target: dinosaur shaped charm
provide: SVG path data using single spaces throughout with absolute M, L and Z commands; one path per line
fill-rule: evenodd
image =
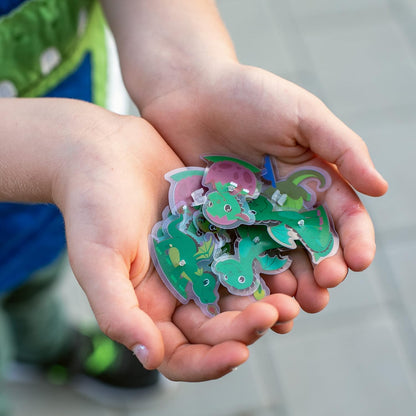
M 237 231 L 238 237 L 235 243 L 234 255 L 225 254 L 215 259 L 211 269 L 219 276 L 221 284 L 228 288 L 228 292 L 238 295 L 251 295 L 258 290 L 259 284 L 268 293 L 268 289 L 259 273 L 276 274 L 285 270 L 290 266 L 291 262 L 289 258 L 279 254 L 278 249 L 283 247 L 269 236 L 264 226 L 240 226 Z
M 307 210 L 298 212 L 293 210 L 281 210 L 277 205 L 263 195 L 261 195 L 256 199 L 250 201 L 249 206 L 255 213 L 256 219 L 256 223 L 267 224 L 267 231 L 270 237 L 282 246 L 291 249 L 297 248 L 297 242 L 303 245 L 311 255 L 311 260 L 316 264 L 337 251 L 338 247 L 338 239 L 332 228 L 331 223 L 325 208 L 321 205 L 314 209 Z
M 151 250 L 153 261 L 162 279 L 169 288 L 182 303 L 186 303 L 192 298 L 208 316 L 213 316 L 219 313 L 218 300 L 218 280 L 211 270 L 209 266 L 215 252 L 216 246 L 213 236 L 209 234 L 199 237 L 187 227 L 192 223 L 192 218 L 189 213 L 177 215 L 169 215 L 162 221 L 156 224 L 151 235 L 153 250 Z
M 213 156 L 204 158 L 214 163 L 208 168 L 203 180 L 203 185 L 209 189 L 206 195 L 207 199 L 203 206 L 203 212 L 205 217 L 213 224 L 226 229 L 238 227 L 241 224 L 250 224 L 254 223 L 255 218 L 248 206 L 247 198 L 255 198 L 259 193 L 260 184 L 255 174 L 261 171 L 252 165 L 234 158 Z

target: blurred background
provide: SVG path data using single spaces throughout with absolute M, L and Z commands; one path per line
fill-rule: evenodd
M 376 165 L 390 183 L 388 194 L 380 199 L 363 198 L 375 223 L 378 249 L 374 264 L 364 273 L 351 273 L 345 282 L 331 291 L 330 305 L 318 315 L 301 314 L 292 332 L 284 336 L 267 334 L 251 348 L 250 360 L 231 374 L 219 380 L 203 383 L 168 383 L 163 392 L 125 401 L 117 407 L 97 403 L 67 388 L 39 383 L 33 384 L 20 380 L 10 381 L 5 388 L 16 406 L 16 416 L 38 415 L 163 416 L 271 416 L 412 415 L 416 415 L 416 275 L 415 271 L 416 241 L 415 193 L 416 123 L 416 1 L 410 0 L 218 0 L 218 6 L 233 39 L 241 62 L 262 67 L 302 86 L 320 97 L 338 117 L 364 138 Z M 92 319 L 87 302 L 68 270 L 60 289 L 64 301 L 70 299 L 71 318 L 84 321 Z M 123 113 L 126 102 L 118 97 L 113 107 Z

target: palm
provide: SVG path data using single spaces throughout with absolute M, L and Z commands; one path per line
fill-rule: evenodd
M 317 98 L 291 83 L 260 69 L 232 65 L 228 71 L 223 71 L 215 83 L 201 87 L 202 80 L 198 78 L 198 88 L 194 88 L 192 83 L 160 96 L 141 109 L 143 114 L 158 130 L 186 164 L 200 164 L 200 154 L 226 154 L 235 155 L 261 166 L 265 154 L 274 155 L 278 161 L 281 176 L 298 166 L 311 165 L 323 166 L 331 174 L 333 185 L 322 197 L 332 215 L 340 237 L 341 247 L 337 255 L 322 262 L 313 268 L 305 254 L 299 251 L 294 254 L 294 262 L 291 270 L 274 279 L 267 280 L 273 293 L 282 292 L 296 297 L 303 309 L 310 312 L 320 311 L 328 301 L 327 288 L 335 286 L 345 278 L 348 269 L 361 270 L 367 267 L 372 260 L 375 248 L 372 224 L 368 215 L 352 188 L 347 184 L 346 179 L 360 191 L 372 195 L 380 195 L 385 192 L 386 185 L 370 170 L 372 166 L 363 142 L 331 113 Z

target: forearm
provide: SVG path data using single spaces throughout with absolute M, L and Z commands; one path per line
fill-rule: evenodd
M 34 99 L 0 99 L 0 113 L 2 117 L 2 123 L 0 129 L 0 201 L 39 202 L 55 202 L 54 187 L 57 180 L 68 166 L 68 160 L 75 160 L 74 153 L 78 143 L 84 136 L 96 137 L 100 126 L 98 117 L 104 110 L 90 104 L 74 100 L 38 98 Z
M 101 0 L 118 47 L 123 75 L 127 88 L 138 106 L 142 107 L 161 95 L 187 86 L 191 83 L 200 81 L 202 77 L 209 77 L 209 73 L 224 62 L 236 60 L 234 48 L 213 0 L 124 0 L 120 3 L 109 0 Z
M 56 151 L 55 146 L 56 142 L 53 138 L 53 134 L 57 132 L 56 120 L 51 119 L 51 102 L 47 100 L 43 101 L 27 99 L 0 99 L 0 112 L 2 116 L 2 123 L 0 129 L 0 200 L 25 201 L 39 201 L 50 202 L 51 184 L 56 162 L 52 156 Z

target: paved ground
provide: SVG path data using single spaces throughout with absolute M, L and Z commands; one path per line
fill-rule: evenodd
M 251 359 L 235 372 L 221 380 L 200 384 L 179 384 L 168 394 L 137 403 L 136 407 L 115 409 L 101 406 L 69 390 L 42 385 L 30 386 L 11 382 L 6 388 L 15 401 L 17 416 L 94 415 L 106 416 L 125 415 L 163 416 L 167 415 L 202 416 L 290 416 L 393 415 L 410 416 L 416 414 L 416 307 L 413 292 L 416 288 L 415 267 L 416 238 L 415 195 L 412 190 L 416 175 L 413 170 L 416 152 L 416 1 L 410 0 L 219 0 L 219 6 L 235 42 L 241 61 L 266 68 L 307 88 L 323 99 L 332 110 L 366 140 L 376 165 L 390 182 L 390 190 L 384 198 L 366 201 L 377 230 L 378 254 L 372 267 L 364 273 L 353 274 L 339 287 L 331 291 L 331 303 L 320 315 L 300 317 L 293 332 L 285 336 L 267 335 L 251 349 Z M 69 280 L 64 287 L 65 293 L 76 294 L 81 306 L 72 307 L 78 315 L 85 307 L 85 300 Z

